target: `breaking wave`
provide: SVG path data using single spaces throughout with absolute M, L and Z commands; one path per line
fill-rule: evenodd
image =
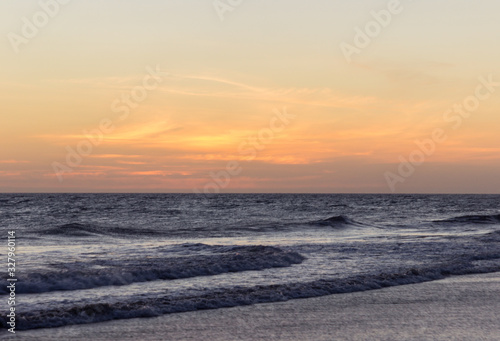
M 159 280 L 170 280 L 202 276 L 208 276 L 231 272 L 239 272 L 289 266 L 303 262 L 306 258 L 296 252 L 286 251 L 276 247 L 266 246 L 234 246 L 228 247 L 214 246 L 216 254 L 150 258 L 140 259 L 120 260 L 119 264 L 110 259 L 106 260 L 97 260 L 83 264 L 79 263 L 64 263 L 60 266 L 65 267 L 56 270 L 52 269 L 44 272 L 31 272 L 25 275 L 19 274 L 19 281 L 16 286 L 18 293 L 38 293 L 63 290 L 74 290 L 87 289 L 106 286 L 120 286 L 140 282 Z M 195 247 L 209 249 L 210 246 L 202 244 L 194 244 Z M 0 288 L 0 294 L 7 294 L 6 286 Z
M 420 268 L 414 267 L 390 273 L 384 273 L 369 275 L 360 275 L 339 279 L 324 279 L 303 283 L 289 283 L 248 287 L 238 287 L 212 290 L 198 295 L 189 294 L 172 297 L 168 296 L 131 300 L 123 302 L 86 304 L 26 312 L 18 313 L 18 329 L 27 329 L 47 327 L 56 327 L 71 324 L 80 324 L 100 322 L 109 320 L 142 317 L 151 317 L 165 314 L 207 309 L 213 309 L 279 301 L 369 290 L 441 279 L 451 275 L 459 275 L 500 271 L 500 258 L 487 257 L 483 259 L 476 258 Z M 7 327 L 6 316 L 0 316 L 0 325 Z

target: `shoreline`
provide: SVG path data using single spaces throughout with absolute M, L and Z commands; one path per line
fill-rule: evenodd
M 14 335 L 7 335 L 6 339 L 39 340 L 191 340 L 330 340 L 420 340 L 424 339 L 443 340 L 498 340 L 500 333 L 500 325 L 497 313 L 500 309 L 500 272 L 486 274 L 457 276 L 435 281 L 397 286 L 374 290 L 293 300 L 282 302 L 171 314 L 150 318 L 139 318 L 109 321 L 100 323 L 23 331 L 19 331 Z

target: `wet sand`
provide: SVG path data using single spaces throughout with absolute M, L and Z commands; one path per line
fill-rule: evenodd
M 1 338 L 21 340 L 226 340 L 329 340 L 500 340 L 500 273 L 452 277 L 443 280 L 355 293 L 334 295 L 276 303 L 174 314 L 151 318 L 120 320 L 88 325 L 82 325 L 18 332 L 13 338 L 2 333 Z

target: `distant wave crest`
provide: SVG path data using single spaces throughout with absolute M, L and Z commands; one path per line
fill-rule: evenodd
M 94 225 L 89 224 L 73 223 L 69 223 L 52 228 L 40 231 L 41 234 L 54 235 L 66 236 L 79 237 L 87 237 L 99 235 L 133 235 L 133 236 L 137 235 L 138 231 L 137 229 L 120 227 L 102 227 Z M 158 231 L 147 229 L 141 228 L 139 232 L 143 235 L 159 235 L 162 234 Z
M 466 215 L 454 217 L 448 219 L 440 220 L 434 220 L 433 223 L 447 223 L 470 224 L 500 224 L 500 213 L 495 215 Z
M 339 227 L 337 228 L 352 226 L 357 226 L 362 225 L 362 224 L 351 219 L 343 215 L 339 215 L 337 216 L 333 216 L 326 219 L 318 220 L 312 222 L 309 224 L 315 225 L 324 226 Z

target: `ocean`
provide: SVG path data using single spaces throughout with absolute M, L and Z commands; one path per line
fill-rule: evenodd
M 441 279 L 449 276 L 500 271 L 500 195 L 393 195 L 371 194 L 223 194 L 212 195 L 191 194 L 0 194 L 0 214 L 4 241 L 2 254 L 7 254 L 8 231 L 15 231 L 16 241 L 16 331 L 142 317 L 149 317 L 203 309 L 213 309 L 361 291 Z M 9 289 L 6 280 L 0 288 L 0 333 L 7 333 Z M 2 278 L 9 278 L 6 267 Z

